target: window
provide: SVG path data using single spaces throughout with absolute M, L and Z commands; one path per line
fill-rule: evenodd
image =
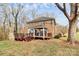
M 39 22 L 40 27 L 41 26 L 44 25 L 44 22 Z
M 28 30 L 29 32 L 27 33 L 34 33 L 34 29 L 32 28 Z

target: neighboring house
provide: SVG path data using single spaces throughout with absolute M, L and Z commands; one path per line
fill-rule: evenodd
M 38 38 L 50 38 L 54 37 L 57 32 L 56 25 L 55 27 L 56 24 L 55 19 L 50 17 L 39 17 L 31 21 L 27 22 L 28 26 L 28 33 L 32 33 L 33 37 Z

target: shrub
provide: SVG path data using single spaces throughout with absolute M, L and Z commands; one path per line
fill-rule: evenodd
M 17 33 L 15 36 L 15 40 L 18 41 L 29 41 L 33 40 L 33 37 L 26 34 L 21 33 Z
M 56 35 L 55 34 L 54 38 L 58 39 L 63 36 L 62 35 L 61 33 L 60 33 Z

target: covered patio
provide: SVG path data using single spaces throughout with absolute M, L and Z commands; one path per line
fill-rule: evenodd
M 48 33 L 48 29 L 44 27 L 32 27 L 34 28 L 29 28 L 28 34 L 29 33 L 31 33 L 31 37 L 32 36 L 36 39 L 50 39 L 52 35 L 51 33 Z

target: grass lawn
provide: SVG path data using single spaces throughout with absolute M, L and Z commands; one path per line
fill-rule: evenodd
M 66 37 L 61 37 L 60 39 L 68 40 L 67 39 L 68 36 L 67 35 L 67 32 L 65 35 Z M 76 35 L 76 40 L 79 41 L 79 32 L 77 32 Z
M 56 54 L 57 56 L 61 55 L 59 56 L 64 55 L 79 55 L 79 46 L 78 45 L 74 46 L 70 45 L 67 45 L 66 42 L 65 42 L 62 40 L 57 40 L 53 39 L 55 40 L 34 40 L 30 42 L 25 42 L 11 41 L 6 40 L 8 41 L 0 41 L 0 55 L 7 56 L 5 55 L 10 56 L 16 56 L 14 55 L 19 56 L 23 56 L 27 55 L 26 56 L 30 55 L 33 56 L 38 55 L 41 56 L 39 55 L 43 56 L 45 55 L 46 56 L 50 56 L 48 55 L 52 56 L 51 55 L 55 56 Z
M 33 56 L 37 56 L 35 55 L 40 56 L 73 56 L 78 55 L 79 57 L 79 44 L 77 44 L 74 46 L 67 44 L 66 40 L 67 38 L 68 37 L 63 37 L 59 39 L 42 40 L 33 40 L 29 42 L 17 41 L 10 41 L 8 40 L 0 41 L 0 55 L 5 56 L 26 56 L 24 55 L 29 56 L 27 55 Z M 77 33 L 77 39 L 79 39 L 79 33 Z

